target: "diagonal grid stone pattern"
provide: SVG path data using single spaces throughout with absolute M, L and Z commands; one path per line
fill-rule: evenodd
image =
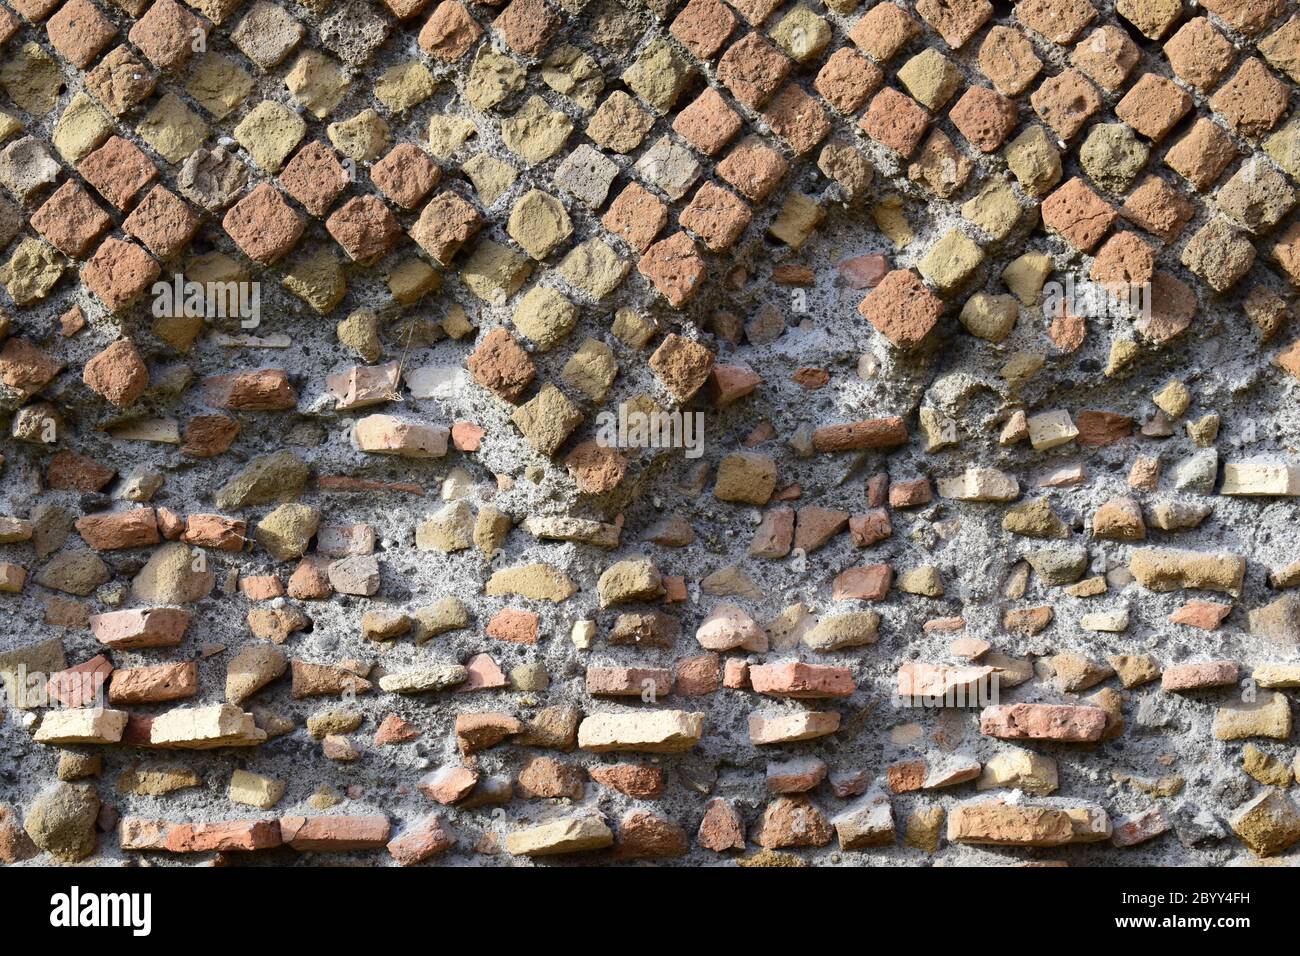
M 6 432 L 0 486 L 0 664 L 9 706 L 0 725 L 0 860 L 12 864 L 226 861 L 319 864 L 325 852 L 366 864 L 948 865 L 1231 863 L 1293 857 L 1300 834 L 1292 712 L 1300 674 L 1300 556 L 1295 549 L 1297 336 L 1290 312 L 1300 274 L 1300 127 L 1289 112 L 1300 69 L 1300 18 L 1293 4 L 970 0 L 652 0 L 383 0 L 5 0 L 0 5 L 0 397 Z M 618 426 L 659 412 L 699 426 L 674 447 L 632 447 Z

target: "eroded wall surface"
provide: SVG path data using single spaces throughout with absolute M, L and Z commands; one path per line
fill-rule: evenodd
M 1298 127 L 1288 115 L 1300 71 L 1300 20 L 1283 0 L 938 2 L 620 1 L 293 0 L 6 0 L 0 7 L 0 394 L 6 435 L 0 479 L 0 659 L 8 696 L 0 730 L 0 859 L 7 863 L 530 864 L 792 865 L 1241 864 L 1287 857 L 1300 834 L 1292 724 L 1300 635 L 1293 287 L 1300 275 Z M 673 426 L 665 448 L 638 433 L 654 414 Z

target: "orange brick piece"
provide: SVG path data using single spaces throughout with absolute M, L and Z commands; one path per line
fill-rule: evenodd
M 736 244 L 752 219 L 750 209 L 743 201 L 727 190 L 707 182 L 699 189 L 689 205 L 682 212 L 679 219 L 681 225 L 699 237 L 709 249 L 716 252 L 728 249 Z
M 793 62 L 757 32 L 751 32 L 735 43 L 723 54 L 717 65 L 717 76 L 737 100 L 753 109 L 759 109 L 773 96 L 788 77 L 793 67 Z
M 312 216 L 323 217 L 333 203 L 349 185 L 349 176 L 333 150 L 318 141 L 313 141 L 300 149 L 281 171 L 279 178 L 280 184 L 288 195 L 303 205 Z
M 69 0 L 47 23 L 46 27 L 51 43 L 57 51 L 79 69 L 86 69 L 117 33 L 117 28 L 99 9 L 92 0 Z
M 1176 75 L 1203 93 L 1209 93 L 1218 83 L 1235 61 L 1236 53 L 1231 44 L 1211 23 L 1206 17 L 1198 17 L 1184 23 L 1164 45 L 1164 53 Z
M 841 113 L 848 114 L 855 112 L 863 106 L 869 97 L 882 86 L 884 78 L 882 71 L 867 58 L 847 47 L 841 47 L 832 54 L 817 75 L 814 84 L 816 91 L 833 107 Z
M 1158 142 L 1191 110 L 1193 104 L 1190 96 L 1170 80 L 1149 73 L 1143 75 L 1115 107 L 1116 115 L 1148 139 Z
M 906 349 L 914 347 L 922 341 L 936 325 L 944 307 L 943 300 L 927 289 L 918 275 L 910 270 L 900 269 L 889 272 L 859 305 L 859 313 L 895 346 Z
M 114 135 L 80 162 L 78 170 L 83 178 L 117 209 L 125 211 L 139 192 L 158 175 L 156 167 L 140 149 L 124 138 Z
M 690 0 L 672 22 L 670 32 L 693 54 L 704 61 L 710 59 L 718 53 L 736 25 L 736 17 L 721 0 Z
M 718 175 L 752 202 L 761 202 L 771 195 L 789 168 L 788 161 L 776 150 L 766 145 L 756 137 L 749 137 L 737 144 L 717 166 Z
M 922 33 L 922 27 L 902 7 L 892 3 L 876 3 L 854 25 L 850 32 L 850 39 L 878 63 L 886 63 L 913 39 Z
M 959 49 L 992 17 L 993 7 L 989 0 L 917 0 L 915 8 L 928 24 L 940 34 L 948 45 L 954 49 Z
M 459 59 L 469 52 L 483 34 L 483 29 L 470 14 L 465 6 L 457 0 L 441 0 L 424 25 L 418 37 L 419 46 L 426 53 L 440 60 L 451 62 Z
M 171 259 L 186 248 L 199 226 L 199 216 L 190 206 L 159 184 L 145 195 L 123 223 L 123 230 L 140 241 L 159 259 Z
M 121 311 L 134 302 L 151 286 L 161 273 L 161 267 L 145 250 L 135 244 L 110 237 L 103 242 L 96 253 L 82 268 L 81 277 L 87 288 L 113 312 Z
M 1119 91 L 1139 61 L 1140 55 L 1138 47 L 1124 30 L 1112 24 L 1105 24 L 1094 29 L 1089 35 L 1078 42 L 1070 56 L 1070 63 L 1103 89 L 1112 93 Z
M 873 98 L 866 113 L 859 122 L 860 127 L 873 139 L 898 153 L 905 158 L 914 152 L 926 130 L 930 117 L 926 110 L 910 98 L 891 87 L 886 86 Z
M 1080 178 L 1075 177 L 1058 188 L 1044 200 L 1041 211 L 1044 225 L 1081 251 L 1090 251 L 1110 227 L 1117 215 L 1115 210 Z
M 305 223 L 288 204 L 281 193 L 268 183 L 263 183 L 252 190 L 228 211 L 221 223 L 225 231 L 246 255 L 260 263 L 269 265 L 284 257 L 296 244 L 304 231 Z
M 949 118 L 966 139 L 981 152 L 993 152 L 1001 146 L 1017 125 L 1018 111 L 1014 101 L 992 90 L 983 87 L 971 86 L 950 110 Z
M 401 143 L 371 167 L 371 178 L 388 198 L 405 209 L 415 209 L 441 178 L 441 170 L 419 147 L 409 143 Z
M 68 257 L 84 259 L 103 233 L 112 227 L 113 221 L 83 187 L 71 180 L 59 187 L 31 217 L 31 226 Z
M 605 228 L 621 238 L 637 251 L 644 252 L 658 234 L 668 223 L 668 206 L 638 183 L 632 182 L 625 187 L 610 205 L 602 221 Z
M 680 231 L 648 247 L 638 265 L 638 271 L 649 280 L 674 308 L 680 308 L 698 291 L 707 271 L 707 267 L 696 250 L 694 243 L 686 233 Z
M 1031 29 L 1057 44 L 1070 44 L 1077 38 L 1084 28 L 1096 18 L 1097 11 L 1088 0 L 1019 0 L 1014 9 L 1018 19 Z
M 1095 88 L 1079 71 L 1071 69 L 1044 81 L 1031 97 L 1031 105 L 1046 124 L 1056 131 L 1063 140 L 1069 140 L 1075 136 L 1101 108 L 1101 99 Z
M 1210 107 L 1227 121 L 1229 128 L 1248 139 L 1257 140 L 1276 126 L 1287 112 L 1289 101 L 1289 88 L 1276 78 L 1260 60 L 1252 57 L 1245 60 L 1236 73 L 1210 98 Z
M 696 149 L 708 156 L 715 156 L 739 132 L 743 125 L 740 115 L 733 110 L 717 90 L 709 87 L 693 102 L 679 113 L 673 123 L 673 129 Z
M 830 121 L 817 101 L 796 84 L 790 83 L 767 105 L 762 114 L 774 133 L 779 137 L 798 155 L 806 154 L 819 144 L 831 129 Z
M 162 70 L 177 70 L 187 62 L 196 47 L 195 38 L 201 32 L 205 34 L 208 26 L 204 20 L 190 12 L 174 0 L 156 0 L 143 17 L 134 24 L 128 34 L 131 43 L 145 54 L 149 61 Z
M 493 29 L 499 33 L 512 50 L 526 57 L 538 57 L 545 49 L 561 25 L 561 19 L 545 0 L 512 0 L 493 23 Z

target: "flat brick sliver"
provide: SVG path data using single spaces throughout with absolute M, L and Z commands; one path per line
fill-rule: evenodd
M 856 686 L 850 668 L 791 662 L 750 667 L 750 681 L 754 691 L 772 696 L 805 699 L 849 697 L 855 692 Z
M 289 817 L 258 820 L 235 820 L 201 823 L 177 823 L 133 817 L 124 818 L 118 826 L 121 848 L 129 850 L 162 850 L 175 853 L 188 853 L 222 851 L 254 851 L 287 845 L 302 852 L 341 852 L 382 848 L 387 844 L 390 832 L 389 820 L 381 815 L 357 816 Z
M 953 667 L 914 661 L 900 667 L 897 676 L 897 694 L 903 698 L 929 697 L 941 699 L 961 691 L 968 701 L 973 701 L 975 693 L 983 682 L 997 671 L 994 667 L 976 666 Z
M 36 742 L 47 744 L 110 744 L 125 740 L 125 732 L 130 716 L 123 711 L 83 707 L 52 710 L 46 714 L 34 737 Z
M 170 828 L 166 838 L 165 849 L 177 853 L 192 852 L 242 850 L 247 851 L 275 848 L 281 844 L 281 832 L 277 820 L 257 820 L 186 824 L 177 825 Z
M 595 696 L 642 696 L 647 689 L 651 689 L 654 697 L 665 696 L 671 693 L 674 679 L 672 671 L 665 668 L 649 668 L 602 666 L 587 667 L 586 676 L 587 692 Z
M 756 714 L 751 714 L 748 720 L 749 740 L 752 745 L 765 745 L 798 742 L 834 734 L 839 728 L 842 719 L 838 712 L 803 712 L 771 716 Z
M 193 660 L 145 667 L 118 669 L 114 671 L 110 680 L 108 695 L 113 704 L 132 704 L 155 703 L 194 697 L 198 691 L 198 665 Z
M 982 734 L 1003 739 L 1032 739 L 1083 742 L 1100 740 L 1106 725 L 1106 712 L 1099 708 L 1086 706 L 1019 703 L 1021 704 L 987 706 L 981 713 L 980 724 Z
M 179 608 L 157 607 L 110 612 L 91 616 L 90 621 L 91 632 L 98 641 L 108 647 L 116 649 L 132 649 L 176 646 L 180 644 L 191 619 L 191 612 Z
M 908 441 L 908 432 L 905 424 L 899 416 L 870 419 L 847 423 L 820 427 L 813 432 L 813 446 L 819 452 L 834 452 L 869 449 L 887 449 L 905 445 Z
M 1166 692 L 1175 692 L 1236 685 L 1239 673 L 1239 667 L 1235 661 L 1221 660 L 1215 661 L 1181 664 L 1166 666 L 1161 677 L 1161 689 Z
M 202 384 L 205 399 L 212 407 L 233 409 L 240 411 L 267 411 L 293 409 L 297 403 L 297 394 L 290 383 L 285 369 L 266 368 L 259 370 L 208 377 Z
M 120 845 L 123 850 L 146 850 L 185 853 L 221 851 L 248 851 L 274 848 L 281 845 L 281 832 L 278 820 L 235 820 L 201 823 L 179 823 L 136 817 L 125 817 L 119 822 L 118 831 Z
M 951 808 L 948 817 L 948 838 L 949 842 L 1006 846 L 1051 847 L 1077 843 L 1091 843 L 1110 839 L 1114 830 L 1107 812 L 1096 804 L 1053 798 L 1042 803 L 1009 803 L 999 799 L 974 801 Z
M 77 531 L 90 547 L 96 550 L 116 550 L 150 546 L 161 543 L 154 508 L 136 508 L 126 512 L 86 516 L 75 521 Z
M 608 713 L 592 714 L 584 719 L 578 728 L 578 744 L 581 749 L 597 752 L 625 750 L 655 753 L 674 753 L 689 750 L 699 742 L 704 730 L 704 714 L 681 711 L 656 710 L 625 713 Z
M 279 821 L 279 828 L 285 844 L 298 851 L 337 852 L 377 849 L 385 846 L 389 840 L 390 826 L 387 817 L 380 815 L 352 816 L 282 817 Z

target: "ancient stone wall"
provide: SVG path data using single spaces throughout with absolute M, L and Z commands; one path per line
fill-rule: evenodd
M 1230 864 L 1293 855 L 1300 831 L 1292 718 L 1300 675 L 1296 282 L 1300 282 L 1300 122 L 1288 117 L 1300 74 L 1300 15 L 1285 0 L 1020 0 L 508 0 L 4 0 L 0 5 L 0 675 L 0 859 L 7 862 L 521 865 L 537 862 L 784 865 Z

